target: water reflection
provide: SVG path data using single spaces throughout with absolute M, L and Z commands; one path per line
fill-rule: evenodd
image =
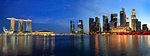
M 33 51 L 33 56 L 43 55 L 42 56 L 44 55 L 47 56 L 52 55 L 50 56 L 54 56 L 55 40 L 55 37 L 34 37 L 33 40 L 33 44 L 34 42 L 32 49 L 33 47 L 32 53 Z
M 23 55 L 27 55 L 31 54 L 32 47 L 31 49 L 32 44 L 30 40 L 31 37 L 27 36 L 26 37 L 22 36 L 18 37 L 14 36 L 9 36 L 3 35 L 5 36 L 1 36 L 0 39 L 0 44 L 1 42 L 0 47 L 1 45 L 0 51 L 1 51 L 0 55 L 3 56 L 10 56 Z
M 10 36 L 2 35 L 4 36 L 0 36 L 0 56 L 150 56 L 150 40 L 149 35 L 116 35 L 98 36 L 100 35 L 90 36 L 85 35 L 83 36 L 61 36 L 51 37 L 33 36 Z
M 122 35 L 124 36 L 120 35 L 112 35 L 110 36 L 91 36 L 90 39 L 90 45 L 88 45 L 92 47 L 90 47 L 91 51 L 91 56 L 149 56 L 149 52 L 150 53 L 148 49 L 149 49 L 150 45 L 149 47 L 150 40 L 149 42 L 150 38 L 148 38 L 149 36 L 144 35 L 146 36 L 135 35 L 131 36 L 133 35 Z M 148 53 L 145 53 L 146 52 Z

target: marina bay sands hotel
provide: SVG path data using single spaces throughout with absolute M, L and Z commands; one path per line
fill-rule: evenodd
M 13 18 L 5 18 L 9 20 L 10 20 L 10 30 L 15 31 L 17 31 L 16 26 L 17 20 L 18 22 L 18 32 L 22 32 L 27 31 L 28 32 L 32 32 L 32 20 L 27 19 L 29 20 L 19 19 L 18 19 L 11 17 Z M 25 21 L 26 23 L 25 25 L 24 23 Z M 26 24 L 26 28 L 25 27 Z

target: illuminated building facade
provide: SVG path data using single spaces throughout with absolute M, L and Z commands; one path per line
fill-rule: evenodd
M 122 32 L 130 32 L 130 28 L 128 27 L 118 27 L 116 28 L 112 28 L 111 32 L 119 32 L 117 33 Z
M 19 21 L 18 19 L 18 32 L 23 32 L 24 30 L 24 22 L 21 18 Z
M 131 22 L 132 22 L 131 27 L 132 25 L 132 31 L 137 31 L 137 29 L 138 19 L 136 18 L 136 14 L 135 9 L 132 9 Z
M 10 30 L 17 31 L 18 30 L 18 32 L 24 32 L 25 31 L 32 32 L 32 20 L 26 20 L 22 19 L 10 18 L 5 18 L 9 20 L 10 20 Z M 16 22 L 18 22 L 18 23 L 17 26 L 18 24 L 18 29 L 15 28 L 16 26 Z M 26 22 L 26 28 L 25 29 L 27 30 L 24 30 L 24 26 L 25 26 L 24 22 Z
M 39 31 L 35 32 L 32 32 L 32 35 L 43 35 L 47 36 L 50 35 L 51 36 L 55 34 L 54 32 L 48 31 Z
M 16 23 L 15 18 L 10 18 L 10 23 L 11 27 L 10 25 L 10 30 L 15 31 L 15 29 Z
M 121 12 L 120 10 L 120 26 L 124 27 L 125 26 L 127 25 L 125 24 L 126 22 L 125 23 L 126 19 L 126 15 L 125 10 L 123 7 Z
M 117 13 L 113 14 L 111 14 L 111 18 L 110 25 L 110 30 L 113 28 L 117 28 L 117 22 L 118 24 L 117 19 Z
M 132 31 L 137 31 L 137 27 L 138 19 L 132 19 Z
M 108 17 L 104 15 L 103 16 L 103 32 L 109 32 L 109 28 Z
M 70 23 L 70 27 L 71 29 L 70 28 L 71 33 L 75 33 L 75 26 L 74 21 L 71 20 Z
M 83 28 L 83 21 L 81 20 L 79 20 L 78 25 L 78 34 L 83 34 L 84 33 Z
M 143 32 L 144 31 L 148 31 L 148 29 L 147 24 L 143 24 L 142 27 Z
M 126 27 L 129 27 L 129 18 L 127 16 L 126 21 Z
M 26 31 L 31 32 L 32 32 L 32 20 L 26 20 Z

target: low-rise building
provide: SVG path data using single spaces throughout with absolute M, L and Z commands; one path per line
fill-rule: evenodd
M 35 32 L 32 32 L 32 35 L 39 35 L 50 36 L 55 35 L 55 33 L 50 31 L 39 31 Z
M 130 27 L 118 27 L 116 28 L 112 28 L 111 30 L 112 34 L 114 32 L 118 33 L 121 32 L 130 32 Z

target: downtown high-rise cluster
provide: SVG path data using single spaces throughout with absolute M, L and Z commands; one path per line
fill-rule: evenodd
M 104 15 L 103 16 L 103 25 L 101 28 L 100 19 L 101 18 L 95 17 L 95 21 L 94 18 L 89 18 L 89 34 L 102 33 L 109 33 L 107 32 L 112 33 L 129 32 L 143 32 L 148 31 L 148 29 L 147 24 L 143 24 L 142 26 L 142 30 L 141 27 L 141 21 L 137 19 L 139 18 L 136 17 L 136 13 L 135 9 L 132 9 L 131 14 L 131 26 L 130 28 L 129 24 L 130 26 L 129 17 L 126 16 L 126 13 L 124 8 L 122 8 L 122 10 L 120 12 L 120 25 L 118 22 L 118 14 L 116 13 L 111 14 L 111 17 L 110 22 L 108 16 Z M 75 29 L 73 21 L 69 22 L 71 23 L 71 33 L 75 33 Z M 83 22 L 82 25 L 81 23 L 82 27 L 80 27 L 78 26 L 78 32 L 80 32 L 80 28 L 82 29 L 82 33 L 83 33 Z M 81 24 L 77 24 L 79 25 Z
M 89 18 L 89 32 L 92 33 L 100 33 L 101 31 L 100 22 L 100 18 L 96 17 L 95 16 L 95 20 L 94 22 L 94 18 Z
M 74 21 L 71 20 L 70 22 L 70 26 L 71 30 L 70 30 L 72 34 L 78 33 L 79 34 L 83 34 L 84 33 L 83 26 L 83 21 L 81 20 L 80 19 L 77 26 L 77 30 L 76 32 L 75 25 Z

